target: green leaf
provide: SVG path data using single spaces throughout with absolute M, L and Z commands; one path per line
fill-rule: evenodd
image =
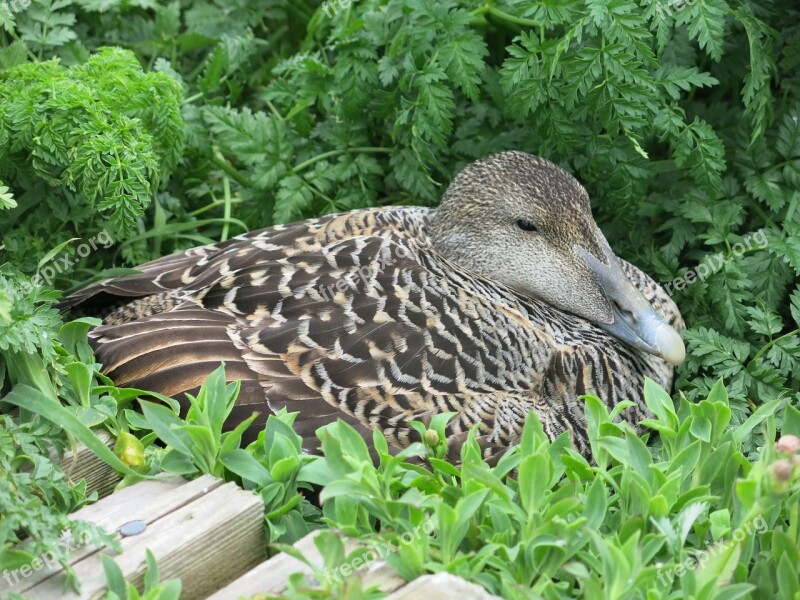
M 10 393 L 3 397 L 3 401 L 25 409 L 33 411 L 62 427 L 82 443 L 98 457 L 121 474 L 137 477 L 140 475 L 121 462 L 108 447 L 88 428 L 84 425 L 68 410 L 62 406 L 58 400 L 47 396 L 40 391 L 23 384 L 14 387 Z
M 220 460 L 225 467 L 242 478 L 253 482 L 260 486 L 265 486 L 273 481 L 269 471 L 250 454 L 246 451 L 241 449 L 235 449 L 220 456 Z
M 800 411 L 791 405 L 786 407 L 784 414 L 783 425 L 781 429 L 781 435 L 794 435 L 800 438 Z
M 606 516 L 607 506 L 607 489 L 600 478 L 594 480 L 590 486 L 586 495 L 584 515 L 586 518 L 586 526 L 591 529 L 597 530 L 604 521 Z
M 159 590 L 158 600 L 179 600 L 181 597 L 182 587 L 182 583 L 180 579 L 171 579 L 160 585 L 160 592 Z
M 106 578 L 109 592 L 116 595 L 119 599 L 124 599 L 128 598 L 127 587 L 127 583 L 120 568 L 111 556 L 104 553 L 100 553 L 100 557 L 102 565 Z
M 164 453 L 159 464 L 160 468 L 165 472 L 181 475 L 188 475 L 198 473 L 199 469 L 194 463 L 191 456 L 183 453 L 172 447 Z
M 437 531 L 445 564 L 449 563 L 455 556 L 459 546 L 467 532 L 471 519 L 485 499 L 490 490 L 484 489 L 476 491 L 460 500 L 455 508 L 451 507 L 444 503 L 437 505 L 436 512 L 439 524 Z
M 146 551 L 146 558 L 147 566 L 144 577 L 144 593 L 146 594 L 151 591 L 156 589 L 158 587 L 159 579 L 159 572 L 157 563 L 152 551 L 148 548 Z
M 800 572 L 795 562 L 794 565 L 787 555 L 783 555 L 778 562 L 777 577 L 778 588 L 782 598 L 795 598 L 800 591 Z
M 543 508 L 544 500 L 548 494 L 548 488 L 552 475 L 552 465 L 548 456 L 540 454 L 524 456 L 518 468 L 518 477 L 520 500 L 524 509 L 530 514 Z
M 223 433 L 221 437 L 221 443 L 219 446 L 219 454 L 221 455 L 237 448 L 240 446 L 243 435 L 257 417 L 259 413 L 254 413 L 242 420 L 233 430 Z
M 725 33 L 725 16 L 730 10 L 727 3 L 723 0 L 704 0 L 681 10 L 676 15 L 676 25 L 688 25 L 688 31 L 691 38 L 697 40 L 701 49 L 705 49 L 709 56 L 716 61 L 720 60 L 722 56 Z
M 707 587 L 723 587 L 729 583 L 737 566 L 738 561 L 741 554 L 741 544 L 736 542 L 729 542 L 710 547 L 708 552 L 709 558 L 701 563 L 699 567 L 694 572 L 696 589 L 701 590 Z
M 776 399 L 763 404 L 741 425 L 734 430 L 734 437 L 740 445 L 745 439 L 754 429 L 768 418 L 776 413 L 780 408 L 786 404 L 785 399 Z
M 10 190 L 9 187 L 2 184 L 2 181 L 0 181 L 0 209 L 10 209 L 18 207 L 13 194 Z
M 672 399 L 666 391 L 654 381 L 646 376 L 644 384 L 644 396 L 645 402 L 650 410 L 655 414 L 659 421 L 671 428 L 672 430 L 676 430 L 678 426 L 678 420 L 675 411 Z
M 188 434 L 181 429 L 183 424 L 179 417 L 169 409 L 148 401 L 140 400 L 139 403 L 143 414 L 149 426 L 158 436 L 164 442 L 178 451 L 187 456 L 192 456 L 191 439 Z
M 712 426 L 710 420 L 702 416 L 693 417 L 691 424 L 690 431 L 694 437 L 707 443 L 710 443 L 711 439 L 711 432 Z

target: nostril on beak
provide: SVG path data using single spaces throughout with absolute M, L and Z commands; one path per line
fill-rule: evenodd
M 613 304 L 616 310 L 623 318 L 627 322 L 634 325 L 638 323 L 638 319 L 636 317 L 633 312 L 621 306 L 617 300 L 613 300 Z

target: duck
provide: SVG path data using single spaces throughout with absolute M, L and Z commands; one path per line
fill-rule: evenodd
M 634 403 L 618 415 L 639 431 L 641 421 L 652 416 L 642 397 L 645 377 L 670 390 L 675 367 L 685 359 L 682 315 L 667 292 L 642 270 L 615 255 L 593 217 L 589 194 L 572 174 L 544 158 L 517 151 L 506 151 L 471 162 L 452 179 L 437 208 L 386 205 L 273 226 L 167 256 L 138 267 L 139 272 L 96 282 L 60 301 L 59 308 L 102 317 L 102 324 L 90 331 L 90 342 L 105 373 L 118 385 L 153 391 L 179 399 L 185 411 L 186 394 L 195 394 L 208 376 L 224 362 L 227 381 L 241 381 L 240 394 L 225 427 L 232 428 L 257 411 L 247 435 L 256 435 L 268 418 L 282 409 L 299 413 L 294 425 L 307 451 L 318 451 L 317 429 L 339 419 L 353 426 L 371 445 L 373 430 L 379 430 L 395 452 L 420 439 L 409 421 L 428 423 L 437 413 L 454 413 L 445 430 L 449 457 L 456 457 L 472 429 L 487 461 L 519 442 L 525 418 L 534 412 L 549 440 L 568 432 L 573 449 L 588 457 L 591 451 L 582 395 L 594 394 L 611 410 L 625 399 Z

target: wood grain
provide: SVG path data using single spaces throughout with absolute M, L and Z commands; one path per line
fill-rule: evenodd
M 77 512 L 73 516 L 101 524 L 111 531 L 132 520 L 142 520 L 148 525 L 141 535 L 121 538 L 122 553 L 113 556 L 126 578 L 140 588 L 142 584 L 146 563 L 146 549 L 150 549 L 158 562 L 161 580 L 180 576 L 183 586 L 182 598 L 202 598 L 239 576 L 263 560 L 265 549 L 262 500 L 257 495 L 208 476 L 189 482 L 173 479 L 143 482 L 114 494 Z M 82 588 L 79 594 L 70 590 L 64 591 L 65 575 L 61 570 L 44 572 L 33 586 L 26 579 L 23 588 L 13 590 L 31 598 L 102 598 L 106 591 L 106 582 L 99 551 L 86 547 L 74 552 L 70 559 Z

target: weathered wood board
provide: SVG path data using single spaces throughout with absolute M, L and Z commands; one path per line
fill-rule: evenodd
M 265 558 L 263 504 L 259 496 L 207 475 L 189 482 L 176 478 L 142 482 L 118 492 L 76 512 L 73 517 L 100 524 L 108 531 L 115 531 L 129 521 L 140 520 L 148 525 L 141 534 L 120 539 L 123 553 L 113 556 L 126 578 L 140 588 L 146 565 L 146 549 L 151 549 L 158 563 L 161 580 L 180 577 L 183 585 L 182 599 L 203 598 L 241 575 Z M 64 587 L 67 578 L 59 566 L 45 567 L 15 581 L 10 587 L 5 581 L 0 582 L 0 596 L 12 591 L 31 599 L 74 598 L 103 598 L 106 591 L 106 582 L 99 551 L 89 546 L 71 549 L 70 560 L 81 586 L 80 594 Z
M 122 552 L 114 557 L 126 578 L 141 590 L 146 563 L 146 549 L 150 549 L 158 562 L 161 580 L 179 577 L 183 583 L 182 599 L 207 598 L 225 600 L 262 595 L 280 595 L 286 591 L 289 578 L 293 573 L 303 573 L 311 584 L 317 576 L 331 580 L 359 578 L 363 589 L 375 588 L 387 594 L 389 600 L 472 600 L 500 600 L 478 586 L 449 573 L 428 574 L 408 583 L 391 567 L 380 552 L 374 550 L 367 560 L 358 560 L 332 571 L 322 571 L 323 561 L 314 541 L 320 531 L 313 532 L 296 543 L 295 547 L 316 569 L 284 552 L 266 560 L 262 502 L 258 496 L 208 475 L 190 482 L 174 477 L 145 481 L 117 492 L 73 514 L 73 518 L 94 522 L 112 533 L 133 520 L 145 522 L 146 528 L 140 534 L 121 538 Z M 81 586 L 80 594 L 65 588 L 66 575 L 55 561 L 0 582 L 0 599 L 12 591 L 31 599 L 73 598 L 103 598 L 106 592 L 106 581 L 99 550 L 90 545 L 75 547 L 66 539 L 65 548 Z M 345 539 L 346 553 L 367 545 L 356 540 Z
M 121 476 L 112 468 L 84 445 L 78 444 L 74 449 L 65 453 L 59 464 L 71 481 L 75 484 L 82 479 L 86 479 L 87 493 L 97 492 L 100 499 L 112 493 L 115 486 L 121 480 Z M 93 431 L 102 442 L 110 448 L 114 446 L 114 439 L 105 429 L 97 429 Z
M 280 553 L 259 565 L 212 596 L 208 600 L 226 600 L 234 598 L 249 597 L 258 594 L 279 594 L 286 590 L 289 577 L 295 573 L 304 573 L 308 578 L 313 578 L 311 566 L 285 553 Z M 382 592 L 391 592 L 406 583 L 384 560 L 375 559 L 356 571 L 355 576 L 360 578 L 365 587 L 377 586 Z M 315 531 L 306 536 L 293 545 L 314 565 L 321 568 L 323 564 L 323 560 L 314 542 L 320 531 Z M 344 551 L 348 553 L 359 547 L 358 541 L 346 540 Z M 332 578 L 338 574 L 330 573 Z
M 323 573 L 332 578 L 343 576 L 360 578 L 363 589 L 374 587 L 389 595 L 389 600 L 417 600 L 422 597 L 428 600 L 501 600 L 480 587 L 449 573 L 441 573 L 425 576 L 407 583 L 379 554 L 365 564 L 353 563 L 353 572 Z M 303 573 L 311 581 L 314 577 L 311 566 L 287 554 L 281 553 L 265 561 L 210 597 L 209 600 L 229 600 L 243 597 L 247 598 L 261 594 L 278 595 L 286 591 L 289 577 L 295 573 Z M 323 560 L 314 542 L 319 531 L 309 534 L 293 546 L 316 567 L 321 569 Z M 344 550 L 348 553 L 359 547 L 359 542 L 347 539 Z
M 387 600 L 417 600 L 421 598 L 428 600 L 503 600 L 499 597 L 491 594 L 479 586 L 447 572 L 442 572 L 436 574 L 428 575 L 415 579 L 388 596 Z

